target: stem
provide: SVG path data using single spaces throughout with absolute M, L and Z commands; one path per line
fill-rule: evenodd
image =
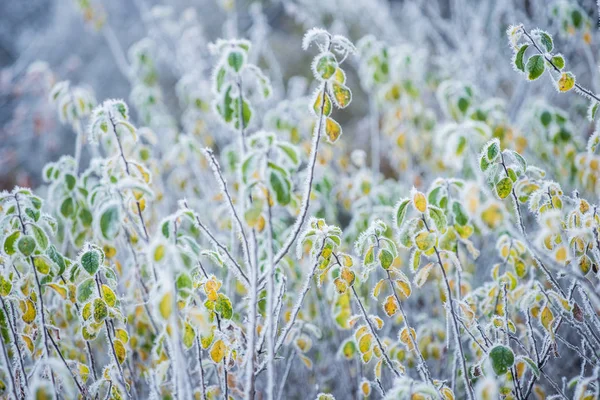
M 224 382 L 225 400 L 228 400 L 228 374 L 226 366 L 226 360 L 224 357 L 223 359 Z M 215 315 L 217 322 L 217 327 L 219 331 L 223 334 L 224 334 L 221 328 L 221 320 L 219 316 L 219 314 L 215 313 Z M 198 260 L 198 265 L 205 278 L 208 279 L 208 275 L 201 262 L 199 261 Z M 218 375 L 218 370 L 217 373 Z
M 408 322 L 407 316 L 404 309 L 401 301 L 397 293 L 389 272 L 386 269 L 387 278 L 392 289 L 392 292 L 397 302 L 402 316 L 404 321 L 404 325 L 407 330 L 409 334 L 408 336 L 415 353 L 419 360 L 418 370 L 419 370 L 421 377 L 424 381 L 429 381 L 433 386 L 437 388 L 432 379 L 431 374 L 426 364 L 426 362 L 410 331 L 411 328 Z
M 308 210 L 310 203 L 310 197 L 312 189 L 312 184 L 314 177 L 314 172 L 319 144 L 322 133 L 322 129 L 324 117 L 325 100 L 327 89 L 327 81 L 323 85 L 322 95 L 321 93 L 322 100 L 318 125 L 313 141 L 311 149 L 310 159 L 308 167 L 309 174 L 306 183 L 302 204 L 302 208 L 291 233 L 280 250 L 275 257 L 274 263 L 276 266 L 287 253 L 300 232 L 307 215 Z
M 80 392 L 83 397 L 83 398 L 90 397 L 88 392 L 86 388 L 81 385 L 76 376 L 71 369 L 63 355 L 54 339 L 50 333 L 51 332 L 47 332 L 48 336 L 50 339 L 52 344 L 63 363 L 67 369 L 70 373 Z
M 0 335 L 0 343 L 2 347 L 2 350 L 4 358 L 6 363 L 7 369 L 10 379 L 10 385 L 12 388 L 13 392 L 15 396 L 15 400 L 19 399 L 16 382 L 12 369 L 10 360 L 7 352 L 5 342 L 4 344 L 4 339 L 2 335 Z M 18 346 L 18 344 L 15 345 Z M 7 318 L 8 320 L 8 315 Z
M 267 255 L 268 261 L 267 282 L 267 322 L 266 320 L 267 328 L 266 338 L 267 344 L 267 400 L 273 400 L 275 392 L 275 372 L 274 368 L 275 346 L 274 340 L 275 330 L 273 314 L 274 306 L 274 299 L 275 293 L 274 282 L 275 266 L 273 262 L 273 228 L 272 226 L 271 197 L 269 192 L 267 198 Z
M 469 400 L 474 400 L 474 396 L 472 387 L 468 377 L 468 370 L 466 364 L 466 360 L 460 336 L 460 332 L 458 324 L 458 318 L 454 306 L 452 292 L 440 254 L 436 245 L 434 249 L 446 288 L 450 312 L 452 317 L 451 321 L 456 339 L 459 354 L 461 362 L 461 366 L 463 374 L 463 378 L 468 396 Z M 429 232 L 428 224 L 423 214 L 422 219 L 424 222 L 426 228 Z
M 195 219 L 200 229 L 204 231 L 209 238 L 213 243 L 216 246 L 228 257 L 232 264 L 236 267 L 238 274 L 242 279 L 246 285 L 250 285 L 249 279 L 243 271 L 241 267 L 237 262 L 232 256 L 226 247 L 219 242 L 210 231 L 200 220 L 198 216 L 188 205 L 187 201 L 184 199 L 183 203 L 186 208 L 193 213 Z
M 117 127 L 111 114 L 109 112 L 109 117 L 118 146 L 121 158 L 124 164 L 127 175 L 131 177 L 131 173 L 129 168 L 129 164 L 125 156 L 121 141 L 117 132 Z M 149 236 L 147 228 L 142 214 L 140 202 L 136 199 L 137 213 L 143 230 L 145 243 L 149 243 Z M 154 275 L 155 281 L 157 278 L 156 271 L 154 268 Z
M 394 373 L 396 377 L 400 377 L 401 375 L 396 369 L 393 365 L 374 328 L 364 307 L 353 285 L 351 288 L 357 302 L 358 303 L 363 314 L 363 316 L 369 327 L 372 335 L 374 336 L 381 351 L 385 361 L 388 366 Z
M 250 262 L 250 253 L 248 241 L 247 237 L 240 218 L 233 203 L 232 198 L 229 192 L 227 187 L 227 183 L 223 176 L 219 165 L 213 154 L 212 149 L 205 149 L 205 153 L 211 164 L 216 178 L 220 181 L 222 191 L 227 199 L 229 206 L 231 212 L 236 222 L 239 231 L 242 238 L 242 241 L 247 258 L 248 268 L 251 269 L 252 265 Z
M 44 349 L 44 357 L 47 363 L 49 359 L 49 351 L 47 334 L 46 330 L 45 313 L 45 307 L 42 295 L 42 288 L 34 261 L 32 256 L 28 256 L 30 266 L 34 273 L 38 294 L 39 311 L 43 335 Z M 17 208 L 18 218 L 20 222 L 23 235 L 26 235 L 26 226 L 23 220 L 17 192 L 14 196 Z M 53 371 L 50 369 L 50 375 L 53 387 L 57 398 L 59 398 Z
M 118 359 L 114 345 L 114 341 L 112 336 L 110 327 L 108 323 L 108 319 L 105 319 L 104 322 L 107 338 L 109 342 L 111 349 L 112 355 L 114 359 L 115 364 L 119 373 L 120 378 L 122 381 L 123 388 L 128 398 L 131 399 L 132 397 L 128 389 L 127 390 L 127 385 L 121 365 Z M 100 282 L 96 274 L 95 279 L 99 298 L 103 298 L 101 289 Z
M 202 350 L 200 342 L 200 341 L 197 334 L 196 337 L 196 341 L 198 356 L 199 373 L 201 390 L 201 395 L 202 400 L 206 400 L 206 390 L 204 376 L 204 371 L 202 363 Z
M 292 364 L 294 359 L 296 355 L 295 351 L 291 350 L 290 353 L 286 366 L 286 368 L 283 375 L 279 386 L 277 399 L 281 399 L 287 378 L 291 369 Z
M 27 375 L 25 370 L 23 358 L 19 344 L 19 340 L 9 314 L 8 309 L 5 302 L 3 297 L 1 295 L 0 299 L 5 314 L 8 326 L 9 326 L 12 337 L 12 339 L 16 349 L 20 367 L 22 376 L 25 383 L 25 389 L 27 389 L 29 384 Z

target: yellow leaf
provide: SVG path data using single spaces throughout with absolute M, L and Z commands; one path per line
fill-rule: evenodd
M 413 190 L 413 204 L 414 206 L 419 212 L 424 213 L 426 210 L 427 206 L 427 202 L 426 198 L 424 194 L 414 189 Z
M 440 391 L 440 392 L 445 400 L 453 400 L 455 399 L 453 391 L 448 387 L 444 386 Z
M 415 243 L 418 249 L 422 251 L 427 251 L 431 249 L 435 245 L 436 241 L 436 235 L 433 233 L 427 231 L 423 231 L 418 234 L 415 238 Z
M 377 299 L 380 293 L 382 288 L 386 281 L 387 280 L 382 279 L 381 280 L 377 282 L 373 289 L 372 296 L 376 299 Z
M 359 340 L 358 343 L 359 347 L 359 351 L 364 354 L 370 350 L 371 348 L 373 336 L 369 333 L 365 333 Z
M 563 72 L 558 82 L 557 81 L 558 88 L 560 92 L 565 92 L 570 90 L 574 87 L 575 83 L 575 76 L 570 72 Z
M 108 286 L 106 284 L 102 284 L 101 289 L 102 287 L 102 296 L 106 302 L 109 307 L 114 307 L 116 303 L 117 299 L 115 294 L 113 290 Z
M 307 357 L 303 355 L 299 354 L 299 356 L 301 360 L 308 369 L 312 369 L 312 365 L 313 365 L 312 361 Z
M 85 304 L 82 310 L 82 315 L 83 319 L 87 321 L 91 316 L 92 314 L 92 302 L 89 302 Z
M 341 126 L 334 120 L 331 118 L 327 117 L 326 119 L 325 130 L 327 136 L 330 142 L 333 143 L 341 136 L 342 132 Z
M 415 285 L 420 288 L 426 282 L 432 268 L 433 268 L 434 264 L 435 263 L 429 263 L 423 267 L 419 270 L 415 276 L 414 281 Z
M 45 285 L 51 288 L 61 297 L 65 300 L 66 300 L 67 296 L 67 290 L 64 286 L 54 283 L 49 283 Z
M 374 370 L 376 378 L 381 380 L 382 368 L 383 359 L 380 359 L 377 363 Z
M 405 299 L 409 297 L 411 295 L 412 291 L 411 285 L 407 277 L 402 274 L 401 278 L 395 280 L 395 284 L 398 289 L 400 292 L 401 296 Z
M 28 350 L 30 354 L 32 354 L 34 350 L 34 344 L 30 336 L 26 335 L 21 335 L 22 338 L 25 343 Z
M 119 328 L 115 330 L 115 337 L 121 341 L 121 342 L 126 343 L 129 341 L 129 336 L 126 330 Z
M 541 313 L 540 318 L 542 326 L 548 331 L 551 331 L 551 326 L 554 319 L 554 316 L 552 312 L 548 306 L 546 306 L 542 309 Z
M 227 350 L 227 347 L 223 341 L 219 339 L 213 345 L 210 351 L 210 356 L 212 360 L 216 363 L 220 363 L 224 358 Z
M 205 335 L 201 335 L 200 338 L 201 345 L 203 349 L 207 349 L 211 344 L 213 342 L 214 336 L 214 330 L 215 329 L 211 330 L 209 334 Z
M 79 374 L 84 382 L 86 382 L 88 378 L 90 372 L 89 367 L 82 363 L 78 363 L 78 366 Z
M 394 296 L 390 295 L 390 296 L 386 297 L 385 301 L 383 305 L 384 309 L 385 312 L 388 317 L 393 317 L 391 316 L 395 315 L 398 310 L 399 306 Z
M 117 360 L 119 364 L 123 364 L 126 358 L 126 349 L 124 343 L 117 339 L 115 339 L 113 343 L 114 343 L 114 349 L 116 354 Z
M 22 314 L 22 320 L 26 323 L 30 323 L 34 321 L 37 314 L 36 309 L 34 303 L 29 299 L 25 299 L 27 300 L 22 300 L 19 302 L 19 306 Z
M 333 282 L 337 292 L 340 294 L 342 294 L 346 292 L 348 288 L 348 286 L 346 282 L 339 278 L 335 278 Z
M 170 318 L 169 317 L 171 316 L 173 309 L 173 296 L 171 292 L 170 291 L 166 293 L 165 293 L 159 303 L 159 310 L 161 315 L 165 320 Z
M 370 395 L 371 391 L 371 386 L 369 382 L 367 380 L 363 380 L 361 383 L 361 393 L 363 397 L 367 397 Z
M 165 254 L 165 246 L 161 244 L 156 247 L 154 251 L 154 261 L 158 262 L 159 261 L 163 259 Z
M 352 286 L 355 280 L 355 275 L 353 271 L 346 267 L 343 267 L 341 270 L 340 277 L 346 282 L 348 286 Z
M 417 338 L 415 330 L 412 328 L 410 328 L 410 335 L 409 337 L 409 332 L 407 328 L 405 326 L 401 331 L 399 335 L 399 338 L 402 343 L 406 346 L 409 351 L 410 351 L 414 350 L 413 341 L 416 342 L 416 338 Z M 411 341 L 411 337 L 412 335 L 412 339 Z

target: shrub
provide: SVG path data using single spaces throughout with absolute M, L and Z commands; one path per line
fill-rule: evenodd
M 598 282 L 600 214 L 594 200 L 599 192 L 598 130 L 583 145 L 569 111 L 538 101 L 517 124 L 497 99 L 484 100 L 475 86 L 456 79 L 426 78 L 427 57 L 413 47 L 392 45 L 367 34 L 355 44 L 344 36 L 314 27 L 306 32 L 301 47 L 312 55 L 313 94 L 299 98 L 286 97 L 265 72 L 255 43 L 240 39 L 220 39 L 209 46 L 214 59 L 209 80 L 191 66 L 175 85 L 181 113 L 172 113 L 160 83 L 153 39 L 135 42 L 126 57 L 113 47 L 119 67 L 131 84 L 131 112 L 125 100 L 109 99 L 97 104 L 93 90 L 64 81 L 54 84 L 48 100 L 75 135 L 75 152 L 43 167 L 43 188 L 17 187 L 0 195 L 0 342 L 2 346 L 1 390 L 10 398 L 280 398 L 286 395 L 320 399 L 345 398 L 493 399 L 562 398 L 599 398 L 600 301 Z M 579 82 L 551 33 L 518 25 L 507 28 L 514 69 L 530 82 L 548 76 L 559 93 L 575 91 L 589 103 L 588 118 L 595 128 L 600 97 Z M 345 151 L 342 124 L 359 86 L 368 100 L 369 157 L 363 150 Z M 552 8 L 562 36 L 579 34 L 587 46 L 590 24 L 582 8 L 565 2 Z M 88 1 L 78 3 L 87 20 L 108 35 L 109 45 L 116 46 L 102 11 Z M 437 111 L 427 105 L 427 92 L 434 88 Z

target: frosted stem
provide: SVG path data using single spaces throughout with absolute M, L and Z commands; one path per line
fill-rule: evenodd
M 322 103 L 320 109 L 319 121 L 316 131 L 313 136 L 309 163 L 308 168 L 308 174 L 304 190 L 301 210 L 290 234 L 282 247 L 275 257 L 274 263 L 276 266 L 287 253 L 301 230 L 307 214 L 310 203 L 310 197 L 312 190 L 312 185 L 314 177 L 314 173 L 319 143 L 321 138 L 324 115 L 325 101 L 327 89 L 327 82 L 324 83 L 321 95 L 322 99 Z

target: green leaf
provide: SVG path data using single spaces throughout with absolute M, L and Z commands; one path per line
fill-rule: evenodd
M 326 80 L 332 77 L 336 71 L 338 64 L 334 56 L 330 53 L 326 53 L 321 55 L 316 59 L 315 66 L 315 71 L 317 76 L 325 80 Z
M 535 80 L 539 78 L 543 74 L 545 70 L 545 62 L 544 58 L 540 55 L 535 55 L 530 57 L 526 65 L 526 71 L 528 74 L 528 80 Z
M 6 237 L 3 247 L 4 248 L 4 252 L 8 255 L 12 255 L 16 252 L 15 243 L 16 243 L 18 238 L 20 237 L 21 233 L 20 231 L 14 231 L 13 233 Z
M 396 212 L 396 226 L 399 228 L 402 224 L 406 215 L 408 207 L 410 203 L 410 199 L 407 198 L 400 201 L 396 207 L 397 207 Z
M 434 222 L 438 231 L 442 231 L 445 227 L 447 223 L 446 217 L 442 209 L 439 208 L 431 205 L 429 207 L 429 215 L 430 217 Z
M 284 174 L 279 171 L 275 170 L 271 170 L 269 177 L 269 184 L 272 190 L 275 194 L 276 199 L 278 203 L 282 205 L 286 205 L 290 203 L 291 199 L 291 183 L 288 178 Z
M 465 114 L 470 104 L 470 100 L 464 97 L 460 97 L 457 104 L 459 110 L 464 114 Z
M 551 58 L 552 63 L 559 69 L 561 70 L 563 69 L 565 65 L 565 61 L 562 55 L 558 54 L 560 55 L 556 55 Z
M 192 291 L 193 287 L 193 283 L 191 278 L 190 278 L 189 274 L 185 273 L 181 273 L 177 278 L 176 282 L 176 286 L 179 294 L 184 299 L 188 297 Z
M 18 249 L 20 253 L 26 257 L 30 255 L 35 251 L 36 243 L 32 236 L 27 235 L 20 238 L 17 244 Z
M 514 355 L 513 351 L 509 348 L 505 346 L 501 345 L 497 345 L 490 351 L 489 356 L 494 372 L 498 375 L 503 375 L 507 373 L 509 369 L 513 366 L 514 362 Z
M 47 250 L 46 253 L 51 260 L 58 266 L 59 270 L 57 274 L 57 275 L 61 275 L 65 272 L 66 266 L 65 261 L 62 255 L 58 252 L 54 246 L 55 245 L 50 245 Z
M 84 227 L 90 227 L 93 221 L 93 216 L 89 209 L 85 208 L 81 208 L 79 212 L 79 218 L 81 221 Z
M 455 201 L 452 205 L 452 210 L 454 215 L 455 221 L 458 225 L 464 226 L 468 223 L 469 219 L 467 214 L 466 211 L 461 203 Z
M 278 146 L 292 163 L 294 166 L 298 166 L 300 163 L 300 157 L 299 152 L 297 147 L 291 144 L 287 143 L 278 143 L 277 147 Z
M 74 189 L 76 184 L 76 177 L 71 174 L 65 174 L 65 182 L 68 190 L 70 191 Z
M 551 52 L 553 48 L 553 42 L 552 38 L 548 33 L 544 32 L 540 32 L 540 41 L 545 48 L 547 52 Z
M 100 266 L 100 253 L 96 250 L 89 250 L 84 253 L 81 257 L 80 262 L 82 266 L 87 273 L 93 276 L 96 273 Z
M 383 249 L 379 252 L 378 256 L 380 263 L 381 267 L 386 270 L 389 269 L 393 262 L 394 258 L 393 254 L 389 251 L 387 249 Z
M 520 71 L 525 72 L 525 68 L 524 61 L 523 59 L 526 51 L 529 46 L 528 44 L 523 44 L 519 49 L 515 57 L 514 63 L 516 68 Z
M 500 146 L 498 140 L 494 140 L 489 143 L 487 148 L 486 151 L 487 159 L 489 163 L 493 163 L 496 160 L 500 153 Z
M 237 50 L 234 50 L 230 51 L 227 57 L 227 62 L 230 67 L 237 73 L 241 70 L 244 64 L 245 60 L 244 54 L 241 52 Z
M 531 369 L 534 375 L 538 378 L 540 377 L 540 370 L 537 365 L 531 358 L 523 356 L 522 355 L 519 359 L 524 361 Z
M 117 235 L 119 231 L 120 225 L 120 210 L 117 204 L 113 204 L 104 209 L 101 215 L 100 220 L 100 230 L 104 239 L 110 240 L 114 239 Z
M 519 168 L 523 174 L 524 173 L 525 173 L 527 169 L 527 163 L 525 159 L 517 152 L 513 150 L 510 150 L 511 153 L 517 162 L 518 166 L 519 164 Z
M 0 296 L 5 297 L 9 295 L 12 289 L 12 283 L 10 279 L 5 279 L 5 277 L 0 275 Z
M 217 92 L 220 92 L 222 88 L 223 85 L 226 72 L 227 71 L 223 68 L 220 68 L 216 74 L 215 80 L 216 82 L 216 86 Z
M 33 232 L 33 236 L 37 242 L 38 246 L 41 250 L 46 250 L 48 246 L 49 242 L 48 237 L 42 228 L 37 225 L 30 225 L 30 226 Z
M 215 311 L 223 318 L 228 320 L 232 318 L 233 312 L 232 305 L 230 299 L 225 295 L 219 292 L 216 302 L 215 307 Z
M 252 115 L 252 111 L 250 107 L 248 102 L 242 100 L 242 107 L 243 127 L 247 127 L 250 123 Z M 239 115 L 239 105 L 240 97 L 234 101 L 234 108 L 235 106 L 234 112 L 236 117 L 237 117 L 234 125 L 236 129 L 240 129 L 239 124 L 240 120 Z
M 70 197 L 66 197 L 61 204 L 60 208 L 60 212 L 63 217 L 67 218 L 73 214 L 75 208 L 73 199 Z
M 507 197 L 511 192 L 513 186 L 513 182 L 512 181 L 509 177 L 506 177 L 502 179 L 496 184 L 496 192 L 501 199 L 503 199 Z
M 88 278 L 79 284 L 77 288 L 76 294 L 76 298 L 78 303 L 82 304 L 86 302 L 93 296 L 95 289 L 95 283 L 94 278 Z

